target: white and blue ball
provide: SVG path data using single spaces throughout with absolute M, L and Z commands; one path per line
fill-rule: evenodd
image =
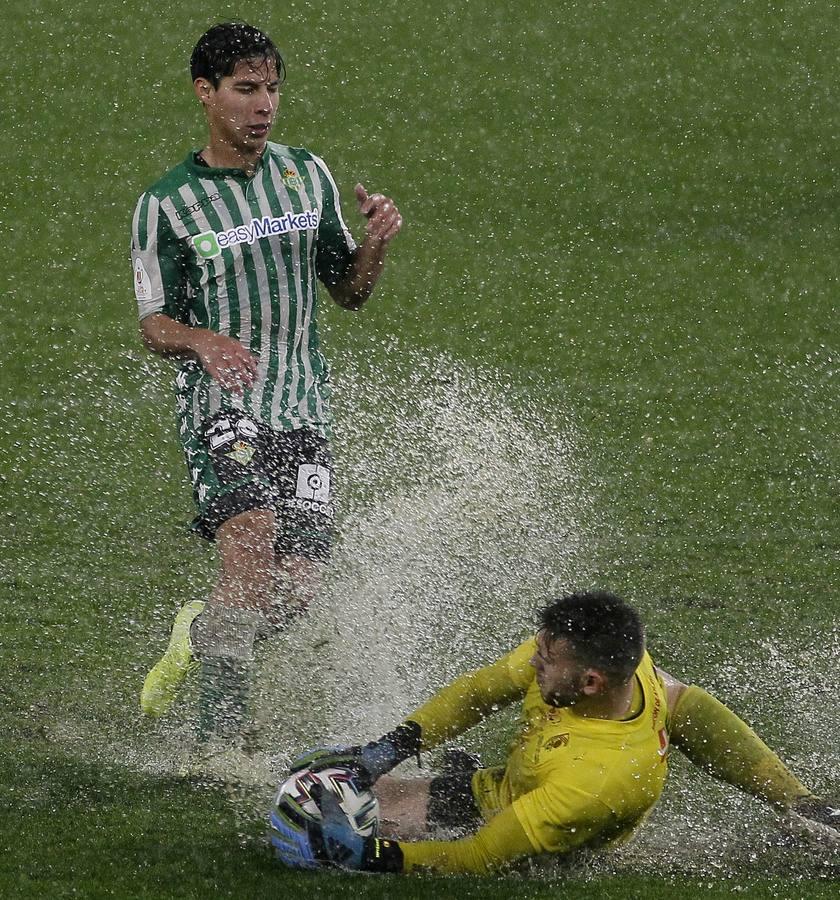
M 321 813 L 313 796 L 312 787 L 319 784 L 322 790 L 329 791 L 335 796 L 355 831 L 363 837 L 375 836 L 378 832 L 379 822 L 379 804 L 373 792 L 358 785 L 355 774 L 351 769 L 335 766 L 316 772 L 306 769 L 294 773 L 280 784 L 275 799 L 275 806 L 280 805 L 285 796 L 291 798 L 308 818 L 315 822 L 321 822 Z

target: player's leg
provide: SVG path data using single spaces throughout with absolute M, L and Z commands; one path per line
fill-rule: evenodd
M 191 526 L 194 531 L 208 540 L 214 540 L 225 525 L 239 515 L 254 510 L 271 511 L 274 499 L 266 464 L 267 451 L 270 447 L 270 431 L 237 412 L 225 412 L 212 417 L 198 430 L 182 428 L 184 450 L 193 486 L 197 515 Z M 193 600 L 185 604 L 176 616 L 167 650 L 146 677 L 141 694 L 141 708 L 146 715 L 161 716 L 171 707 L 187 674 L 197 668 L 191 639 L 197 618 L 206 609 L 203 601 Z M 214 595 L 223 597 L 237 590 L 234 584 L 249 567 L 253 570 L 253 549 L 242 556 L 238 547 L 242 542 L 241 528 L 232 525 L 228 532 L 229 551 L 223 551 L 222 571 Z M 245 576 L 255 581 L 255 590 L 260 591 L 261 575 Z
M 374 792 L 379 802 L 380 818 L 380 832 L 385 836 L 401 840 L 417 840 L 427 835 L 427 824 L 429 800 L 429 790 L 432 779 L 424 778 L 404 779 L 384 776 L 375 783 Z
M 292 432 L 276 433 L 271 435 L 269 472 L 276 499 L 277 527 L 275 545 L 277 582 L 274 596 L 266 615 L 266 635 L 285 629 L 294 618 L 306 612 L 321 588 L 324 572 L 330 557 L 334 534 L 334 482 L 330 449 L 326 439 L 307 428 Z
M 196 621 L 192 633 L 193 645 L 201 666 L 199 685 L 199 738 L 204 741 L 233 737 L 240 733 L 245 722 L 255 635 L 259 621 L 270 603 L 276 581 L 274 554 L 275 518 L 272 510 L 258 509 L 241 513 L 229 519 L 218 528 L 216 537 L 221 563 L 220 575 L 203 612 Z
M 305 557 L 285 554 L 275 554 L 275 580 L 270 602 L 265 609 L 258 636 L 267 637 L 285 630 L 294 619 L 307 613 L 309 607 L 321 588 L 326 562 Z
M 442 775 L 431 778 L 402 779 L 384 776 L 377 781 L 374 790 L 380 805 L 380 820 L 382 834 L 402 840 L 418 840 L 442 830 L 449 832 L 470 832 L 475 830 L 484 822 L 472 788 L 474 771 L 463 771 L 452 774 Z

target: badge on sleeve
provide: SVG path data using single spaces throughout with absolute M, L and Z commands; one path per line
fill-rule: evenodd
M 139 303 L 151 299 L 151 280 L 141 259 L 138 257 L 135 262 L 134 267 L 134 286 L 136 298 Z

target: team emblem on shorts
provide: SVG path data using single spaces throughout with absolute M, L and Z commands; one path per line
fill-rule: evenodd
M 330 470 L 325 467 L 313 464 L 301 464 L 298 469 L 296 492 L 296 496 L 317 503 L 328 503 L 330 488 Z
M 245 442 L 240 440 L 235 442 L 231 451 L 225 454 L 225 456 L 237 462 L 243 466 L 247 466 L 253 457 L 255 452 L 255 448 Z

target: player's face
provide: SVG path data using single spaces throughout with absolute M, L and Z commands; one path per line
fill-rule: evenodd
M 588 680 L 588 672 L 575 659 L 566 640 L 551 640 L 543 630 L 537 636 L 537 649 L 530 662 L 536 671 L 536 678 L 543 700 L 548 704 L 555 707 L 566 707 L 573 706 L 585 696 L 584 688 Z
M 232 75 L 222 77 L 217 88 L 204 79 L 197 79 L 195 85 L 197 94 L 205 106 L 212 139 L 245 153 L 261 152 L 265 145 L 277 111 L 279 96 L 279 78 L 274 60 L 254 59 L 238 61 Z

